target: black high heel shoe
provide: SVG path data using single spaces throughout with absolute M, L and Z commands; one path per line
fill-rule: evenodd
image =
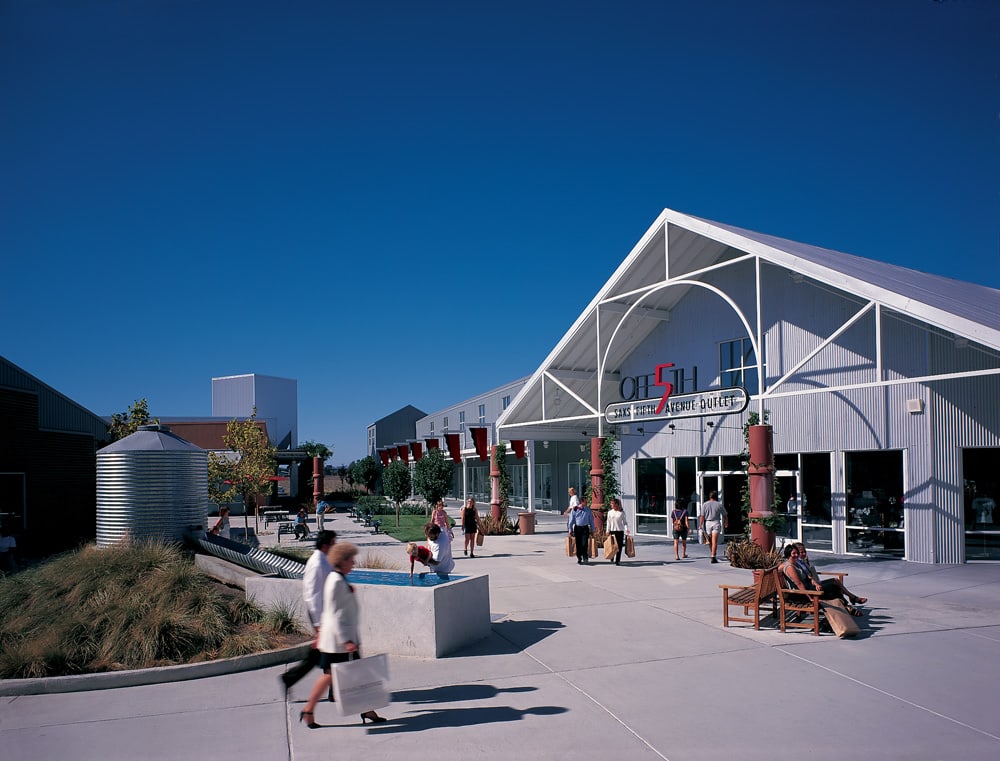
M 305 721 L 305 715 L 310 717 L 306 723 L 308 728 L 313 729 L 317 728 L 321 726 L 314 721 L 314 712 L 310 711 L 300 711 L 300 723 Z
M 369 711 L 360 715 L 363 725 L 369 720 L 373 723 L 379 723 L 384 722 L 388 719 L 379 715 L 374 711 Z

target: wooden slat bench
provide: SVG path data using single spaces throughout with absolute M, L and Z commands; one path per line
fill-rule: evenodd
M 728 628 L 731 621 L 753 623 L 755 631 L 760 629 L 760 610 L 770 604 L 772 615 L 777 616 L 778 612 L 777 601 L 778 590 L 777 567 L 773 567 L 762 571 L 759 583 L 747 586 L 743 585 L 718 585 L 723 592 L 723 619 L 724 627 Z M 730 607 L 742 608 L 742 616 L 730 614 Z M 753 615 L 749 615 L 752 609 Z

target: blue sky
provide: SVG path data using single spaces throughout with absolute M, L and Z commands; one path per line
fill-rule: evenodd
M 250 372 L 298 379 L 300 436 L 333 446 L 335 464 L 364 456 L 366 425 L 408 403 L 431 412 L 532 372 L 664 207 L 787 238 L 1000 288 L 997 179 L 1000 175 L 1000 4 L 990 0 L 830 0 L 826 2 L 709 0 L 531 2 L 264 2 L 260 0 L 1 0 L 0 13 L 0 354 L 97 414 L 109 415 L 146 396 L 154 416 L 209 416 L 212 377 Z

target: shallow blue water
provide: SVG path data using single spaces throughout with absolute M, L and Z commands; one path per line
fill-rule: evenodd
M 396 586 L 411 586 L 408 572 L 379 571 L 371 570 L 353 570 L 347 577 L 351 583 Z M 415 571 L 412 582 L 412 586 L 431 587 L 467 577 L 452 574 L 448 580 L 442 579 L 432 572 L 428 572 L 424 578 L 420 579 Z

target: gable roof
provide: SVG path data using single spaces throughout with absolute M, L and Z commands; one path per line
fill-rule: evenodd
M 792 276 L 807 278 L 830 288 L 849 293 L 960 338 L 1000 351 L 1000 294 L 998 290 L 751 231 L 664 209 L 496 422 L 502 438 L 578 438 L 583 429 L 596 430 L 602 400 L 611 399 L 619 378 L 606 368 L 616 368 L 662 322 L 670 319 L 670 312 L 692 288 L 706 286 L 707 275 L 719 267 L 745 260 L 755 260 L 787 269 Z M 625 328 L 624 314 L 631 317 Z

